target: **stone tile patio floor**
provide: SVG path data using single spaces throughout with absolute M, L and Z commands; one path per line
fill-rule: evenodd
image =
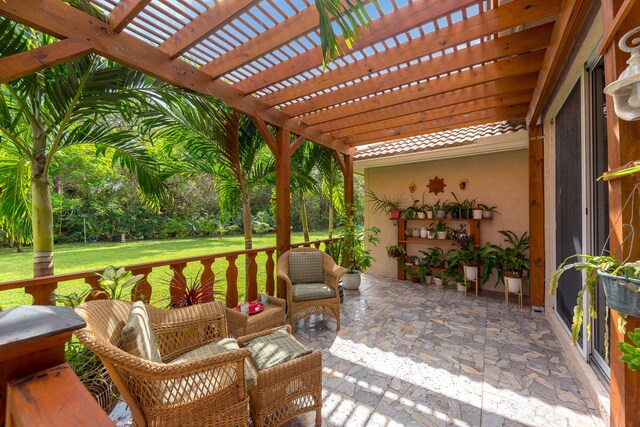
M 514 300 L 506 307 L 501 293 L 490 298 L 486 292 L 477 297 L 438 287 L 364 275 L 360 291 L 345 291 L 345 302 L 342 308 L 342 329 L 336 334 L 334 321 L 315 316 L 302 321 L 294 328 L 294 334 L 305 346 L 323 351 L 323 425 L 332 426 L 566 426 L 603 426 L 602 421 L 579 381 L 571 375 L 562 356 L 559 343 L 543 314 L 532 313 L 529 307 L 520 308 Z M 310 414 L 293 420 L 289 426 L 314 426 L 314 417 Z
M 334 320 L 315 315 L 296 324 L 293 333 L 305 346 L 323 351 L 323 426 L 535 426 L 604 426 L 595 409 L 578 380 L 571 375 L 562 356 L 559 343 L 543 314 L 532 313 L 528 306 L 522 309 L 513 301 L 507 307 L 500 295 L 488 296 L 486 292 L 477 298 L 448 289 L 365 275 L 359 291 L 345 291 L 345 302 L 342 308 L 342 330 L 336 333 Z M 290 421 L 289 426 L 314 426 L 314 413 L 308 413 Z M 120 418 L 119 426 L 129 424 Z

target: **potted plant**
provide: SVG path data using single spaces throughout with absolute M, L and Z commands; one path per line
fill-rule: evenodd
M 426 211 L 425 206 L 428 206 L 426 205 L 419 205 L 419 200 L 414 200 L 414 209 L 416 213 L 417 218 L 420 219 L 425 219 L 426 217 Z
M 435 230 L 436 225 L 433 223 L 428 227 L 427 232 L 427 238 L 430 239 L 436 239 L 436 228 Z
M 489 206 L 485 204 L 478 204 L 478 207 L 482 209 L 482 218 L 487 219 L 489 219 L 493 218 L 494 214 L 499 214 L 499 213 L 496 206 Z
M 392 219 L 400 219 L 400 209 L 401 203 L 399 199 L 392 199 L 385 197 L 380 198 L 372 191 L 368 191 L 366 194 L 367 199 L 372 203 L 372 212 L 375 214 L 382 213 L 386 213 Z
M 474 219 L 482 219 L 483 217 L 484 210 L 482 206 L 478 204 L 477 206 L 474 202 L 474 205 L 471 210 L 473 220 Z
M 435 228 L 437 239 L 442 240 L 447 239 L 448 235 L 448 228 L 447 226 L 444 222 L 440 221 L 436 223 Z
M 424 256 L 418 259 L 418 267 L 420 268 L 419 273 L 421 281 L 427 285 L 431 283 L 432 273 L 429 262 L 428 258 Z
M 386 249 L 389 257 L 397 259 L 403 257 L 406 255 L 406 251 L 404 247 L 395 245 L 388 245 Z
M 498 247 L 498 257 L 499 269 L 501 273 L 500 279 L 504 281 L 510 292 L 518 293 L 522 288 L 522 280 L 524 276 L 529 270 L 529 260 L 526 254 L 529 248 L 529 238 L 526 232 L 519 236 L 511 231 L 502 230 L 498 232 L 505 236 L 504 241 L 509 245 L 505 248 Z
M 437 202 L 432 205 L 432 211 L 433 211 L 436 218 L 441 219 L 445 218 L 447 213 L 446 206 L 446 202 L 441 202 L 440 198 Z
M 380 241 L 377 235 L 381 230 L 375 226 L 365 230 L 360 226 L 356 225 L 354 215 L 346 215 L 343 219 L 343 223 L 340 228 L 342 245 L 344 253 L 341 258 L 344 266 L 349 271 L 342 277 L 343 287 L 346 289 L 354 290 L 359 288 L 361 281 L 361 273 L 371 266 L 373 261 L 373 257 L 370 250 L 365 249 L 365 242 L 375 246 Z
M 433 219 L 433 213 L 432 206 L 428 204 L 424 204 L 420 206 L 420 208 L 419 212 L 424 212 L 425 216 L 421 218 Z
M 420 228 L 416 228 L 418 227 L 412 229 L 412 237 L 417 238 L 419 238 L 421 233 Z
M 449 252 L 445 252 L 441 247 L 433 247 L 426 251 L 420 251 L 426 264 L 433 268 L 444 268 Z

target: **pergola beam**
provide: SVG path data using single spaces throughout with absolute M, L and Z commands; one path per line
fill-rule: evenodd
M 359 49 L 379 42 L 400 33 L 422 25 L 429 21 L 478 2 L 475 0 L 458 0 L 454 4 L 438 0 L 417 0 L 401 8 L 392 14 L 386 15 L 370 23 L 366 31 L 362 32 L 362 37 L 356 40 L 354 49 Z M 322 65 L 322 52 L 321 47 L 317 46 L 275 66 L 254 75 L 236 84 L 236 88 L 244 93 L 248 94 Z M 348 50 L 341 35 L 338 39 L 345 52 Z
M 207 9 L 162 43 L 159 47 L 159 49 L 173 59 L 177 58 L 196 44 L 251 7 L 255 0 L 234 0 L 218 2 L 213 6 Z
M 299 83 L 263 96 L 261 100 L 271 106 L 278 105 L 371 74 L 396 65 L 402 64 L 435 52 L 442 51 L 485 36 L 495 34 L 505 30 L 547 18 L 558 13 L 559 5 L 557 1 L 541 0 L 516 0 L 512 2 L 440 29 L 433 33 L 417 38 L 362 59 L 323 73 Z
M 151 2 L 151 0 L 120 0 L 112 10 L 107 19 L 114 32 L 118 33 L 122 32 L 127 25 L 143 10 L 145 6 Z
M 108 25 L 81 11 L 56 0 L 2 0 L 0 4 L 0 15 L 12 20 L 62 39 L 75 38 L 91 43 L 94 52 L 119 63 L 176 86 L 220 98 L 230 106 L 248 115 L 257 117 L 280 128 L 286 122 L 290 131 L 298 135 L 304 135 L 308 139 L 333 149 L 344 151 L 349 149 L 343 143 L 304 124 L 289 122 L 290 117 L 279 110 L 269 108 L 257 99 L 248 99 L 231 86 L 221 81 L 215 81 L 192 65 L 180 60 L 173 60 L 163 52 L 139 39 L 125 33 L 115 34 Z
M 343 174 L 345 176 L 347 172 L 345 163 L 344 159 L 340 153 L 334 150 L 332 153 L 333 156 L 337 162 L 339 167 Z
M 540 72 L 536 89 L 532 98 L 526 120 L 528 127 L 536 123 L 556 81 L 558 75 L 570 50 L 590 6 L 592 2 L 585 0 L 571 0 L 563 2 L 563 6 L 558 17 L 555 22 L 551 36 L 549 47 L 547 48 L 544 61 Z
M 279 147 L 275 137 L 271 133 L 269 129 L 267 124 L 261 119 L 252 116 L 251 118 L 254 124 L 265 141 L 267 145 L 272 153 L 277 154 L 279 150 Z
M 466 114 L 477 111 L 527 103 L 531 100 L 532 90 L 525 90 L 517 93 L 503 96 L 492 96 L 485 98 L 476 99 L 439 108 L 426 109 L 422 111 L 411 114 L 404 115 L 348 128 L 343 129 L 332 133 L 333 137 L 345 138 L 349 138 L 364 134 L 369 134 L 376 131 L 384 131 L 404 126 L 417 124 L 460 115 Z
M 519 105 L 495 108 L 473 112 L 468 114 L 463 114 L 435 120 L 369 133 L 350 138 L 348 142 L 354 146 L 364 145 L 372 143 L 382 142 L 440 131 L 461 128 L 481 124 L 505 120 L 523 119 L 526 115 L 528 104 L 519 104 Z
M 311 31 L 318 26 L 319 17 L 315 5 L 311 5 L 300 12 L 277 24 L 211 62 L 203 66 L 201 70 L 214 78 L 218 78 L 230 71 L 240 67 L 245 64 Z
M 553 25 L 546 24 L 513 34 L 497 38 L 453 53 L 440 56 L 427 61 L 420 62 L 382 75 L 347 86 L 331 92 L 322 94 L 282 108 L 284 112 L 292 116 L 297 116 L 386 90 L 394 88 L 424 79 L 494 60 L 541 49 L 547 46 Z
M 383 108 L 325 123 L 317 127 L 321 130 L 332 133 L 334 137 L 344 131 L 348 131 L 363 125 L 381 123 L 393 118 L 406 117 L 418 113 L 431 116 L 431 111 L 445 107 L 454 106 L 473 101 L 490 97 L 509 96 L 526 91 L 531 91 L 535 86 L 537 79 L 537 73 L 532 73 L 522 76 L 516 76 L 456 90 L 407 102 L 402 104 Z
M 508 58 L 479 67 L 401 88 L 399 89 L 332 108 L 319 111 L 303 117 L 308 125 L 315 126 L 327 122 L 335 122 L 338 126 L 342 123 L 350 123 L 352 117 L 360 115 L 366 116 L 369 112 L 388 107 L 402 108 L 401 104 L 407 103 L 430 96 L 445 94 L 468 87 L 494 82 L 498 87 L 503 79 L 509 80 L 517 76 L 526 82 L 533 73 L 536 80 L 545 52 L 540 50 L 514 57 Z
M 34 49 L 9 56 L 0 58 L 0 84 L 11 81 L 47 68 L 55 66 L 85 55 L 92 52 L 92 44 L 72 39 L 67 39 L 61 41 Z
M 303 144 L 306 139 L 304 136 L 298 136 L 290 145 L 289 150 L 290 156 L 294 154 L 297 149 Z

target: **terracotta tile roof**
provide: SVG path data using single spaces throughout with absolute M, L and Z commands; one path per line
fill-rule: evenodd
M 485 124 L 458 129 L 442 131 L 424 135 L 410 137 L 377 144 L 373 144 L 359 150 L 354 156 L 354 160 L 359 160 L 413 153 L 429 151 L 444 148 L 449 148 L 457 146 L 469 144 L 481 138 L 511 133 L 527 129 L 523 122 L 510 122 L 504 121 L 502 122 Z

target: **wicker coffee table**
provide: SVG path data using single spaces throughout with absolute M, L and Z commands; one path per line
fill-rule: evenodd
M 232 308 L 227 308 L 227 325 L 229 335 L 235 337 L 239 337 L 263 331 L 269 329 L 284 325 L 286 320 L 286 301 L 276 297 L 268 296 L 268 304 L 262 312 L 250 315 L 245 313 L 242 313 Z

